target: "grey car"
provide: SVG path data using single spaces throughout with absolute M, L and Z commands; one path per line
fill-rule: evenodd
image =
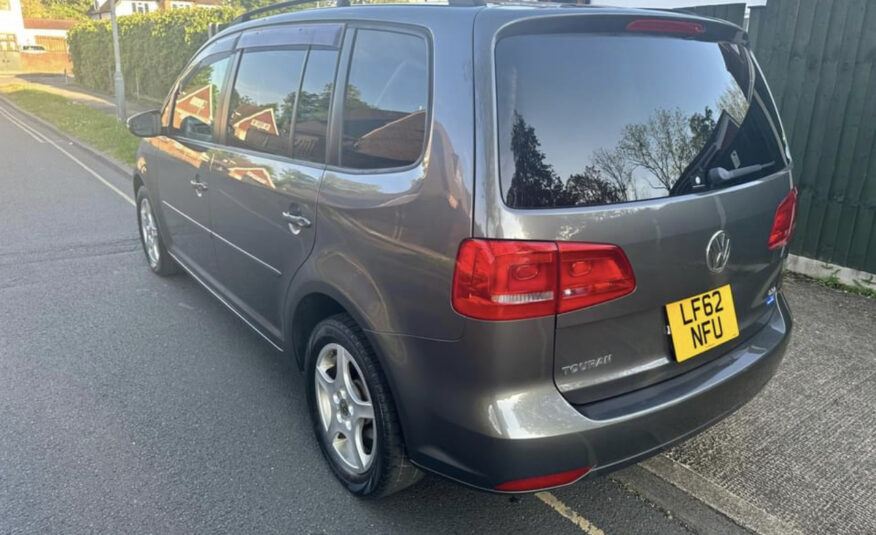
M 383 496 L 415 483 L 426 470 L 484 490 L 522 493 L 570 484 L 641 460 L 703 430 L 750 400 L 774 374 L 786 349 L 792 322 L 782 291 L 782 267 L 793 228 L 797 197 L 787 145 L 770 91 L 740 27 L 684 13 L 551 4 L 486 5 L 455 0 L 448 5 L 370 5 L 313 9 L 258 18 L 252 12 L 209 39 L 179 76 L 162 109 L 131 117 L 129 127 L 142 141 L 133 177 L 142 242 L 150 268 L 159 276 L 186 271 L 271 345 L 300 365 L 318 444 L 339 480 L 356 496 Z

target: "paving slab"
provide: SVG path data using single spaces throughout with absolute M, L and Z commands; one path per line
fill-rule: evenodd
M 876 300 L 827 289 L 811 281 L 789 277 L 784 285 L 796 323 L 787 355 L 776 376 L 760 395 L 734 415 L 697 437 L 669 451 L 665 456 L 679 463 L 733 495 L 804 533 L 876 534 Z

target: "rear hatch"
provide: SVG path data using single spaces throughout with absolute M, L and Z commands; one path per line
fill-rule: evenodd
M 517 21 L 497 31 L 494 50 L 498 172 L 503 214 L 499 238 L 615 244 L 625 252 L 635 276 L 635 290 L 624 296 L 556 316 L 554 377 L 558 388 L 571 403 L 583 404 L 654 384 L 713 360 L 742 343 L 766 323 L 773 308 L 786 247 L 768 247 L 778 208 L 792 189 L 787 149 L 773 100 L 740 29 L 717 21 L 645 11 L 568 14 L 571 10 L 553 10 L 564 14 Z M 675 332 L 668 326 L 672 314 L 677 322 Z

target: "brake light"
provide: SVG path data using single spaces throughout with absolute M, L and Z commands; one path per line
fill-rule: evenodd
M 546 242 L 483 240 L 469 239 L 461 244 L 457 257 L 453 287 L 453 304 L 455 309 L 462 314 L 476 318 L 491 320 L 505 320 L 544 316 L 554 314 L 556 283 L 556 244 Z
M 628 294 L 635 289 L 635 279 L 629 262 L 621 249 L 613 245 L 566 242 L 548 242 L 470 239 L 462 242 L 457 257 L 452 290 L 452 305 L 457 312 L 470 317 L 487 320 L 507 320 L 542 317 L 590 306 Z
M 769 250 L 773 250 L 784 246 L 789 243 L 793 233 L 796 213 L 798 192 L 795 186 L 779 205 L 776 211 L 772 228 L 769 236 L 768 245 Z
M 582 468 L 561 473 L 522 479 L 503 483 L 495 487 L 496 490 L 508 492 L 516 492 L 531 491 L 555 487 L 571 483 L 581 478 L 589 472 L 590 467 Z
M 632 21 L 627 25 L 626 30 L 636 32 L 659 33 L 664 33 L 688 35 L 698 35 L 704 33 L 704 26 L 698 23 L 685 21 L 654 19 L 642 19 Z

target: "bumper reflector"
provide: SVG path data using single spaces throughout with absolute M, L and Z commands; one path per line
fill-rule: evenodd
M 582 468 L 565 472 L 510 481 L 496 486 L 494 489 L 505 492 L 516 492 L 533 491 L 555 487 L 571 483 L 579 479 L 585 475 L 590 471 L 590 467 Z

